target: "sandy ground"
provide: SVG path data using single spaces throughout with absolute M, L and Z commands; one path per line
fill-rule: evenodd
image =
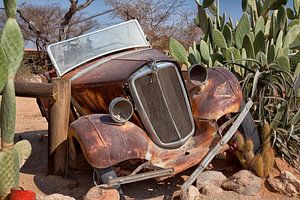
M 74 169 L 69 170 L 68 177 L 47 176 L 47 122 L 41 115 L 35 100 L 31 98 L 23 98 L 17 97 L 17 112 L 16 135 L 15 140 L 26 139 L 31 142 L 33 149 L 32 154 L 21 170 L 20 185 L 25 189 L 32 190 L 38 194 L 46 194 L 59 193 L 77 198 L 78 199 L 82 199 L 83 195 L 93 186 L 92 175 L 92 169 L 87 163 L 82 162 Z M 154 180 L 150 180 L 125 185 L 121 187 L 126 195 L 126 199 L 152 199 L 157 200 L 178 199 L 179 191 L 180 186 L 192 172 L 192 168 L 174 177 L 162 182 L 157 182 Z M 291 199 L 282 195 L 269 191 L 269 188 L 266 183 L 262 190 L 258 196 L 252 197 L 240 195 L 236 193 L 227 191 L 221 194 L 203 198 L 206 199 L 214 199 L 218 200 L 223 199 L 241 199 L 245 200 L 252 199 Z M 224 172 L 231 173 L 236 166 L 227 166 Z

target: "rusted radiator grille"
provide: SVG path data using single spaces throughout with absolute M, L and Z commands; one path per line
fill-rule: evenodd
M 179 77 L 174 66 L 160 68 L 157 71 L 138 78 L 135 82 L 136 91 L 141 103 L 142 110 L 149 120 L 156 135 L 162 143 L 168 144 L 180 141 L 184 139 L 193 132 L 193 122 L 191 119 L 189 111 L 189 105 L 187 100 L 183 93 L 185 91 L 180 83 Z

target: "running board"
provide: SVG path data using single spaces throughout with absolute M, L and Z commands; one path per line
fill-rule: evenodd
M 126 176 L 122 177 L 114 178 L 110 180 L 109 180 L 107 185 L 112 186 L 124 184 L 141 181 L 143 180 L 160 177 L 169 176 L 173 175 L 174 171 L 174 170 L 170 168 L 168 169 L 160 169 L 155 171 L 147 172 L 139 174 Z

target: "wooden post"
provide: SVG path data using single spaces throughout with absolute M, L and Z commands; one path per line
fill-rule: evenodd
M 53 93 L 53 99 L 50 104 L 50 119 L 48 127 L 48 134 L 49 132 L 48 141 L 48 174 L 61 175 L 61 176 L 65 175 L 66 166 L 67 162 L 67 137 L 68 131 L 70 110 L 71 92 L 71 81 L 67 79 L 52 79 L 52 83 L 54 84 Z

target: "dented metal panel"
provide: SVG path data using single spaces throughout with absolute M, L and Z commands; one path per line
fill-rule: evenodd
M 86 159 L 93 166 L 99 168 L 106 168 L 128 159 L 133 159 L 135 158 L 144 159 L 146 154 L 148 150 L 149 140 L 145 132 L 131 122 L 127 122 L 123 125 L 119 125 L 112 121 L 109 115 L 97 114 L 93 114 L 84 116 L 73 122 L 70 126 L 70 132 L 71 138 L 74 137 L 77 139 L 80 144 Z

